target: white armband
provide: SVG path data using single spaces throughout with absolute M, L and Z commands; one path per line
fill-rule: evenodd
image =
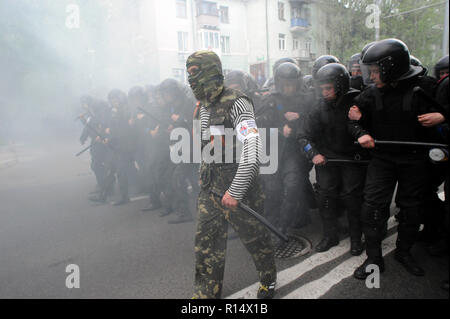
M 242 144 L 247 139 L 251 137 L 259 137 L 259 133 L 255 120 L 245 120 L 241 122 L 236 126 L 237 137 Z

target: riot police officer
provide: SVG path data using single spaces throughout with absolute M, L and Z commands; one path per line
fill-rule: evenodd
M 97 195 L 89 197 L 90 200 L 98 202 L 106 202 L 107 191 L 105 183 L 106 175 L 106 171 L 105 162 L 108 151 L 106 146 L 101 142 L 101 138 L 97 135 L 103 133 L 108 124 L 108 107 L 106 102 L 94 98 L 90 96 L 83 96 L 80 100 L 83 107 L 87 110 L 87 114 L 80 117 L 81 121 L 85 126 L 79 141 L 84 145 L 88 137 L 91 141 L 90 153 L 91 157 L 91 168 L 95 175 L 98 187 Z
M 193 208 L 192 201 L 194 193 L 190 190 L 195 186 L 194 175 L 194 164 L 190 163 L 174 163 L 172 160 L 168 159 L 166 171 L 166 186 L 163 192 L 163 204 L 167 213 L 172 212 L 176 214 L 175 218 L 168 221 L 171 224 L 189 222 L 193 220 Z M 195 101 L 187 86 L 174 79 L 166 79 L 160 85 L 160 90 L 163 104 L 162 107 L 166 109 L 167 118 L 163 119 L 167 126 L 167 133 L 170 134 L 173 129 L 182 128 L 189 132 L 192 130 L 192 115 L 195 105 Z M 169 149 L 172 149 L 176 141 L 169 141 Z
M 258 113 L 260 107 L 261 97 L 258 93 L 258 85 L 256 81 L 251 74 L 238 70 L 234 70 L 227 73 L 224 78 L 225 85 L 229 87 L 240 91 L 248 96 L 252 100 L 255 107 L 255 112 Z
M 319 69 L 325 65 L 331 63 L 340 63 L 339 59 L 337 57 L 330 55 L 323 55 L 319 57 L 314 61 L 312 69 L 312 76 L 314 80 L 316 79 L 316 75 Z
M 136 143 L 136 149 L 134 157 L 139 169 L 138 172 L 137 179 L 139 191 L 141 193 L 148 191 L 148 166 L 147 168 L 148 160 L 148 143 L 149 137 L 147 133 L 148 119 L 140 110 L 146 106 L 147 98 L 143 87 L 139 86 L 134 86 L 129 90 L 128 97 L 128 102 L 132 116 L 130 129 L 132 130 L 137 138 Z
M 131 129 L 130 120 L 132 116 L 128 103 L 128 100 L 126 94 L 120 90 L 114 88 L 108 95 L 108 99 L 111 106 L 111 111 L 112 113 L 110 126 L 106 130 L 108 138 L 108 142 L 111 146 L 113 150 L 113 156 L 114 166 L 117 173 L 117 177 L 121 196 L 119 201 L 114 202 L 114 206 L 122 205 L 130 202 L 129 191 L 130 178 L 137 175 L 134 159 L 136 148 L 136 142 L 137 138 L 134 131 Z M 113 174 L 110 179 L 111 183 L 114 179 Z
M 311 206 L 312 191 L 309 179 L 309 172 L 312 168 L 312 164 L 301 154 L 296 142 L 296 131 L 314 103 L 314 95 L 302 92 L 302 75 L 298 66 L 289 62 L 280 65 L 275 72 L 275 90 L 264 98 L 262 103 L 264 111 L 257 119 L 259 125 L 266 128 L 266 132 L 271 132 L 273 128 L 278 130 L 278 169 L 276 173 L 263 175 L 264 185 L 264 190 L 266 197 L 264 210 L 268 218 L 284 232 L 296 224 L 304 224 L 308 217 L 308 213 Z
M 274 75 L 277 68 L 282 64 L 286 62 L 289 62 L 294 64 L 297 65 L 296 61 L 292 58 L 286 57 L 285 58 L 281 58 L 275 61 L 274 65 L 272 67 L 272 74 Z M 266 90 L 271 91 L 274 89 L 274 77 L 270 77 L 264 84 L 262 88 Z
M 423 195 L 428 185 L 428 163 L 426 150 L 395 146 L 377 146 L 374 140 L 405 141 L 433 141 L 432 133 L 422 120 L 421 116 L 433 110 L 428 102 L 415 93 L 414 89 L 420 82 L 419 74 L 423 71 L 421 67 L 411 66 L 409 50 L 403 42 L 397 39 L 387 39 L 372 44 L 362 58 L 362 68 L 366 68 L 374 85 L 370 86 L 355 99 L 356 103 L 362 114 L 359 121 L 352 122 L 350 127 L 352 134 L 361 146 L 371 150 L 372 158 L 369 163 L 364 190 L 364 202 L 362 208 L 362 223 L 366 244 L 367 260 L 354 271 L 354 278 L 365 279 L 369 274 L 366 268 L 369 264 L 377 264 L 381 273 L 385 270 L 381 247 L 383 236 L 383 230 L 390 215 L 389 207 L 396 183 L 398 182 L 396 203 L 402 212 L 399 222 L 395 256 L 396 260 L 405 267 L 407 271 L 417 276 L 424 276 L 424 270 L 417 264 L 410 251 L 416 239 L 422 219 Z M 351 108 L 349 116 L 356 110 Z
M 362 239 L 361 218 L 362 192 L 365 178 L 366 166 L 358 162 L 362 157 L 360 148 L 353 143 L 354 139 L 349 133 L 347 116 L 349 109 L 353 104 L 353 100 L 360 92 L 350 88 L 350 75 L 343 65 L 336 63 L 330 63 L 319 69 L 316 74 L 316 86 L 322 91 L 322 97 L 318 105 L 310 113 L 302 128 L 298 132 L 297 139 L 304 154 L 315 165 L 317 182 L 319 187 L 318 194 L 318 203 L 323 226 L 323 236 L 321 241 L 316 247 L 316 251 L 321 252 L 325 251 L 339 243 L 337 215 L 337 209 L 339 196 L 347 211 L 351 244 L 351 254 L 357 256 L 363 252 Z M 337 162 L 327 162 L 333 159 Z
M 350 87 L 357 90 L 362 91 L 365 87 L 363 80 L 363 79 L 360 66 L 361 53 L 357 53 L 353 55 L 352 55 L 348 64 L 348 71 L 349 71 L 351 75 L 350 82 Z
M 447 56 L 442 57 L 436 64 L 434 68 L 434 75 L 435 77 L 438 81 L 442 79 L 447 75 L 449 74 L 449 55 L 445 55 Z

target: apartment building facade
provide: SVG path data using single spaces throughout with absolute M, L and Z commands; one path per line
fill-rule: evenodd
M 140 80 L 149 83 L 158 83 L 166 78 L 174 78 L 186 82 L 185 60 L 195 50 L 206 49 L 215 51 L 221 58 L 225 72 L 236 69 L 252 73 L 256 78 L 260 76 L 266 78 L 272 76 L 272 64 L 281 57 L 294 57 L 305 73 L 309 73 L 312 63 L 316 57 L 329 52 L 329 32 L 327 32 L 326 14 L 317 1 L 310 0 L 144 0 L 134 0 L 134 5 L 138 7 L 139 16 L 135 18 L 139 31 L 134 34 L 132 43 L 142 67 Z

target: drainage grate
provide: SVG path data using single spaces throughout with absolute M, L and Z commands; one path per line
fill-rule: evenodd
M 281 259 L 287 259 L 296 258 L 307 254 L 311 251 L 312 245 L 310 241 L 307 238 L 297 235 L 288 234 L 289 242 L 280 242 L 276 248 L 275 253 L 275 257 Z

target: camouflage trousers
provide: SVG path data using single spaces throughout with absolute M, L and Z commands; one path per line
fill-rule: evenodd
M 274 258 L 274 251 L 270 235 L 267 229 L 255 218 L 239 208 L 232 210 L 225 208 L 221 205 L 221 199 L 211 194 L 209 186 L 200 191 L 198 199 L 197 231 L 195 241 L 195 271 L 194 298 L 220 298 L 223 282 L 228 231 L 228 223 L 234 228 L 246 248 L 252 256 L 261 284 L 268 285 L 276 280 L 276 268 Z M 264 200 L 260 199 L 250 203 L 254 209 L 261 212 Z

